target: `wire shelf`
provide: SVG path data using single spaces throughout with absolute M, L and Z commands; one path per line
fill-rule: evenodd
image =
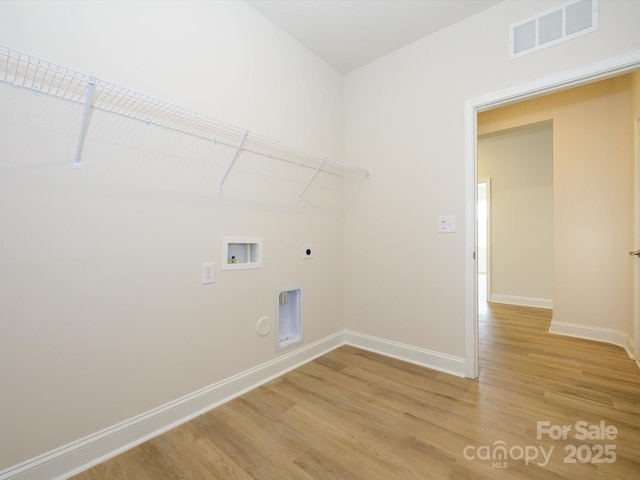
M 298 195 L 301 196 L 319 171 L 340 176 L 351 174 L 370 175 L 366 169 L 331 160 L 319 154 L 242 128 L 208 116 L 73 70 L 22 52 L 0 45 L 0 81 L 85 105 L 85 114 L 83 118 L 74 166 L 80 168 L 82 146 L 91 108 L 102 110 L 204 139 L 235 147 L 236 151 L 221 182 L 220 188 L 241 151 L 245 151 L 309 168 L 314 170 L 312 177 Z

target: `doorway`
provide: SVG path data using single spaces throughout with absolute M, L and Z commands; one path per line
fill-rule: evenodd
M 513 106 L 480 114 L 478 119 L 477 162 L 478 175 L 482 178 L 490 178 L 493 186 L 490 198 L 491 212 L 491 230 L 482 225 L 485 221 L 487 201 L 482 198 L 484 185 L 480 180 L 478 194 L 478 245 L 479 299 L 483 292 L 483 274 L 490 270 L 490 296 L 485 298 L 492 302 L 532 307 L 553 308 L 553 122 L 548 120 L 524 124 L 519 116 L 520 106 Z M 484 262 L 486 249 L 490 251 L 490 261 L 488 265 Z M 489 230 L 491 237 L 487 238 Z
M 466 140 L 465 165 L 465 184 L 466 198 L 465 205 L 467 213 L 465 220 L 465 297 L 465 332 L 465 375 L 470 378 L 478 378 L 478 264 L 476 258 L 478 242 L 477 231 L 478 202 L 477 195 L 477 117 L 478 113 L 548 94 L 553 93 L 631 72 L 640 68 L 640 51 L 633 54 L 617 57 L 572 71 L 536 81 L 477 99 L 467 101 L 465 105 L 465 136 Z M 634 337 L 638 337 L 637 326 Z

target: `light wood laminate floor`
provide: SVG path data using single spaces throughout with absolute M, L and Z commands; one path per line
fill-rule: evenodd
M 75 480 L 129 479 L 134 480 L 189 479 L 361 479 L 365 480 L 460 479 L 640 479 L 640 370 L 620 347 L 549 334 L 550 310 L 487 304 L 480 312 L 481 375 L 477 381 L 459 378 L 347 346 L 344 346 L 175 429 L 76 476 Z

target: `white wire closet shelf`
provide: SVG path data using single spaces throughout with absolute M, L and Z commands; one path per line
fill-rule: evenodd
M 371 175 L 368 170 L 331 160 L 319 154 L 242 128 L 205 115 L 96 78 L 19 51 L 0 45 L 0 81 L 85 105 L 73 167 L 80 168 L 82 160 L 82 148 L 91 110 L 93 108 L 135 119 L 146 123 L 233 147 L 235 151 L 218 186 L 222 187 L 240 153 L 244 151 L 311 169 L 313 173 L 298 194 L 301 198 L 319 172 L 342 176 L 353 174 Z

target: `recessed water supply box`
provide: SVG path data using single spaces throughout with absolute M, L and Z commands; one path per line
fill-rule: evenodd
M 263 242 L 261 237 L 223 237 L 223 259 L 222 270 L 236 270 L 262 268 L 263 264 Z
M 277 305 L 276 324 L 277 328 L 276 343 L 276 350 L 279 351 L 290 347 L 302 341 L 302 288 L 295 288 L 293 289 L 279 289 L 277 292 Z

